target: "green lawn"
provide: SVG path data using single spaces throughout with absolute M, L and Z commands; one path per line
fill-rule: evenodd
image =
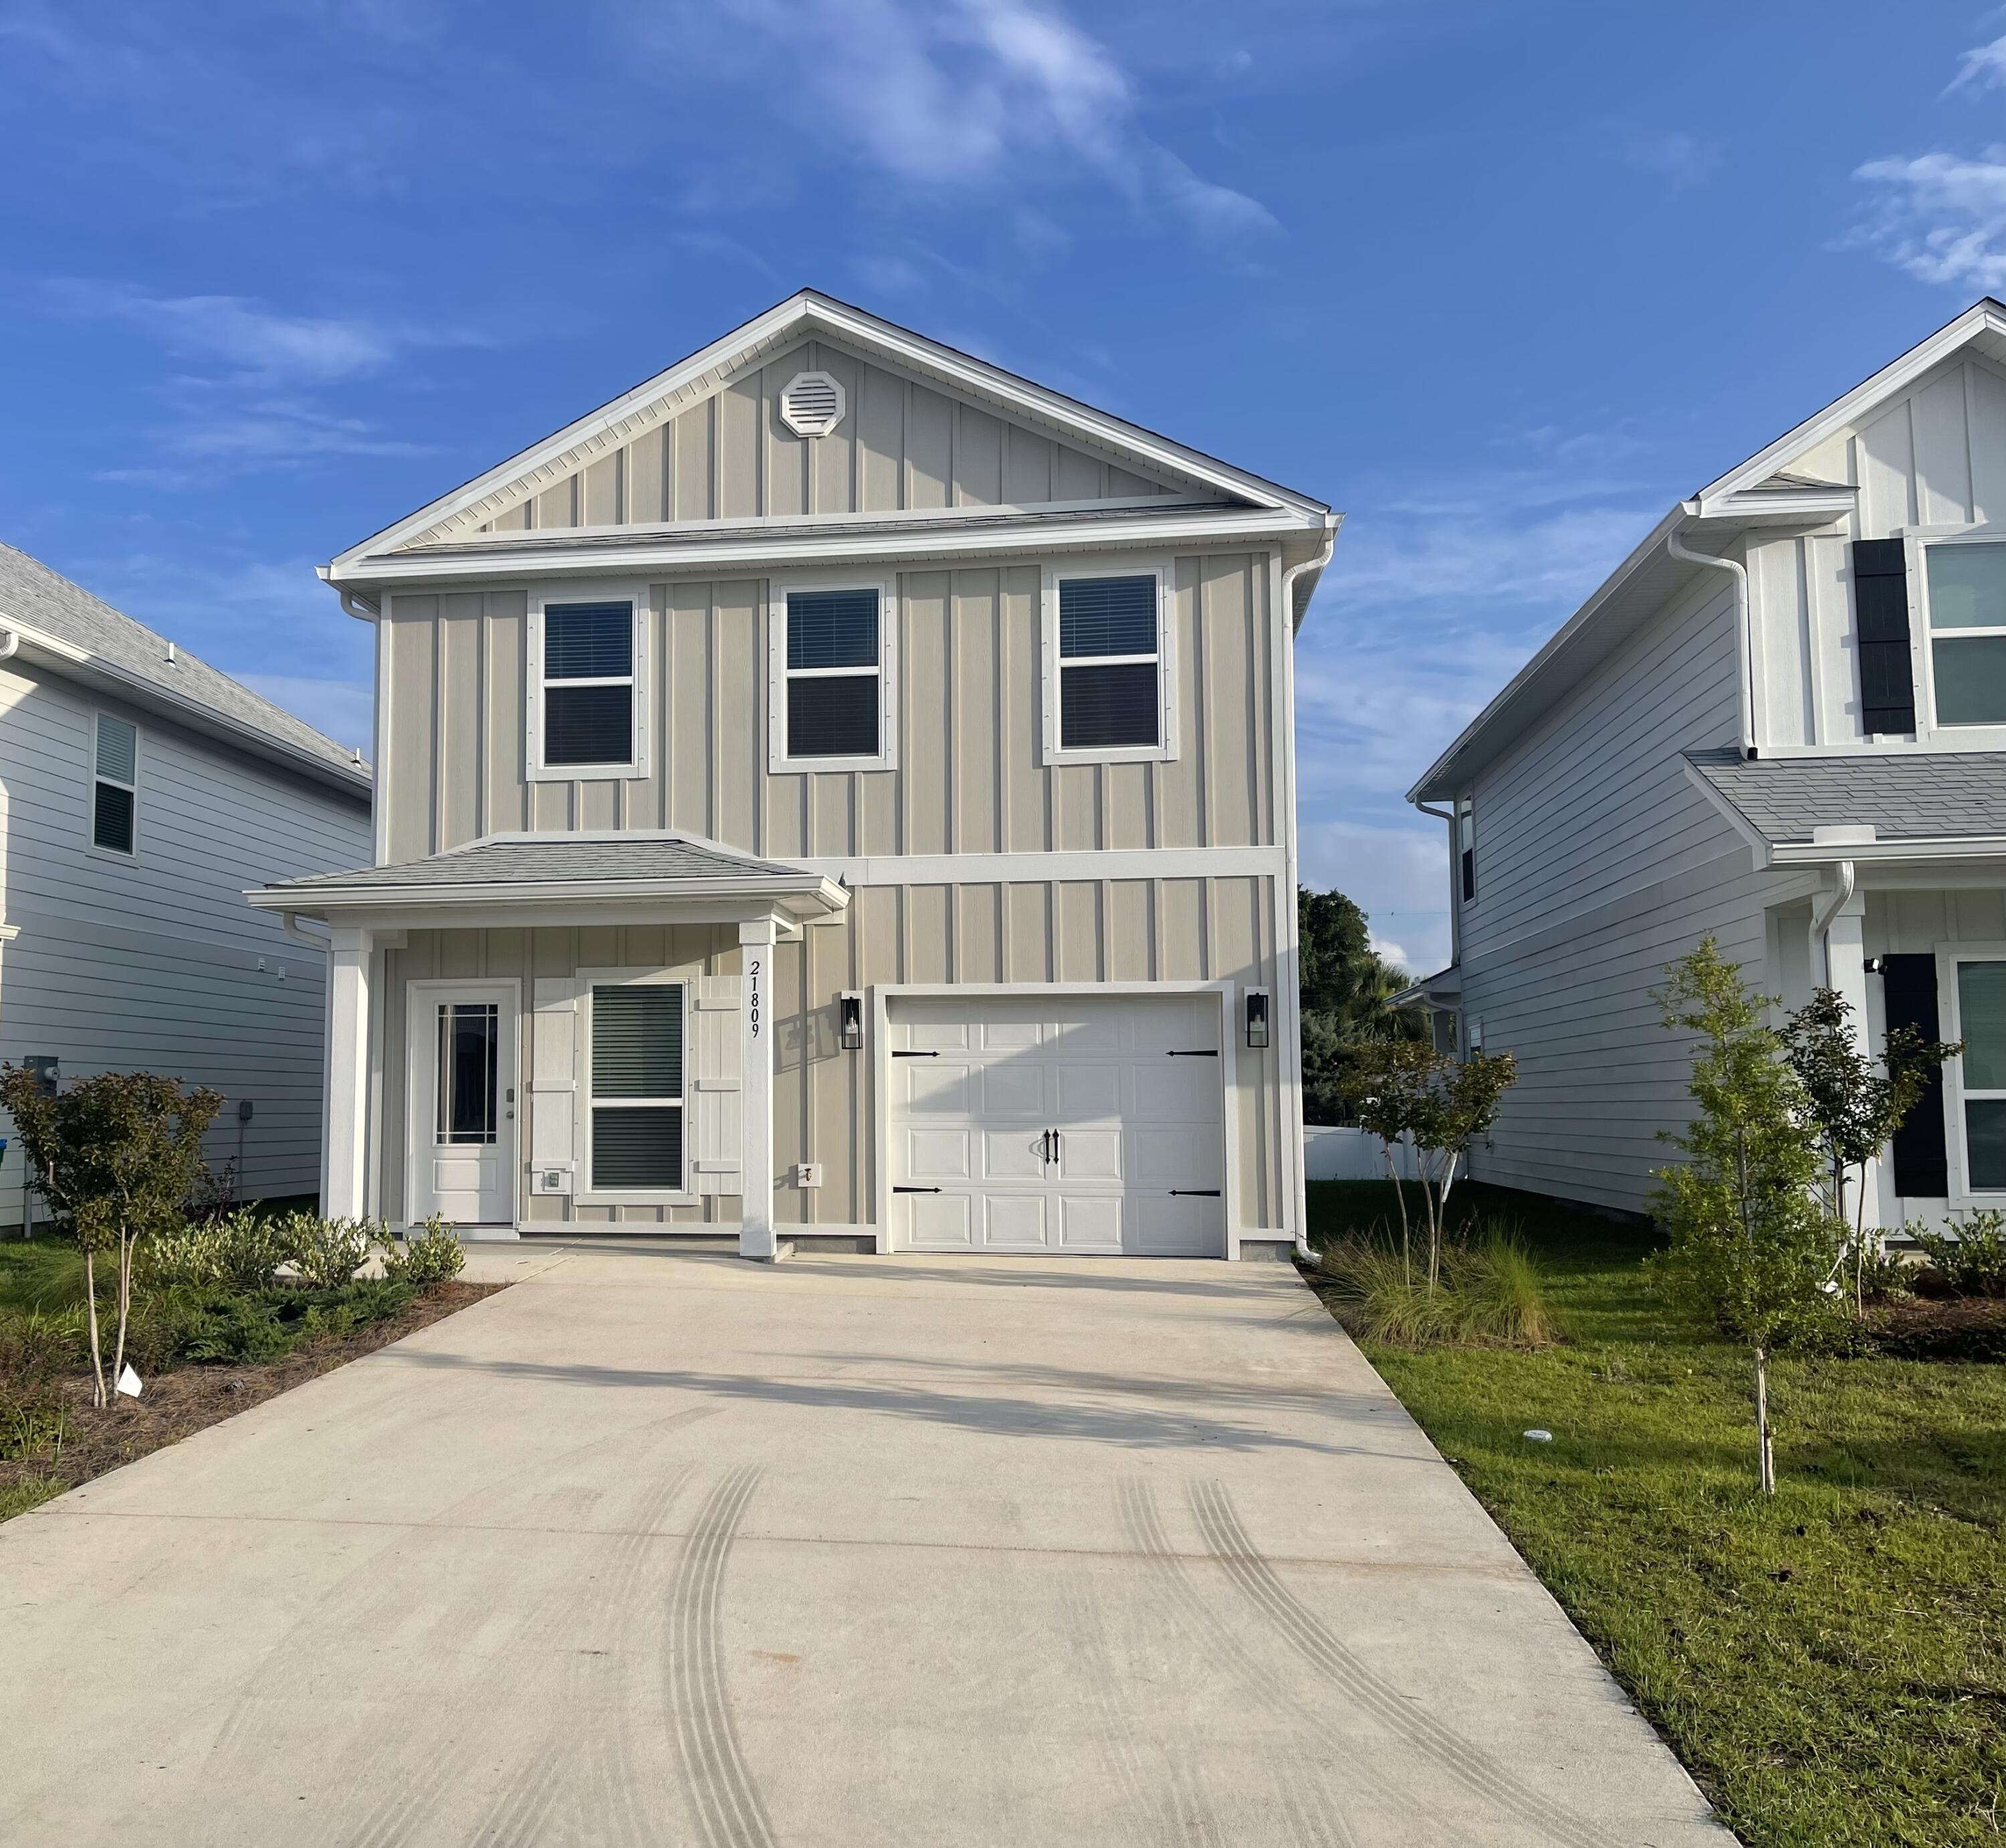
M 1543 1262 L 1568 1340 L 1547 1352 L 1367 1348 L 1369 1357 L 1682 1758 L 1749 1848 L 1944 1847 L 2006 1841 L 2006 1366 L 1867 1359 L 1784 1360 L 1775 1374 L 1780 1491 L 1768 1506 L 1754 1493 L 1751 1387 L 1744 1356 L 1672 1318 L 1649 1290 L 1642 1265 L 1651 1241 L 1636 1230 L 1530 1199 L 1469 1187 L 1462 1209 L 1511 1220 Z M 1389 1184 L 1311 1184 L 1312 1240 L 1392 1213 Z M 1550 1429 L 1550 1445 L 1526 1441 L 1527 1427 Z

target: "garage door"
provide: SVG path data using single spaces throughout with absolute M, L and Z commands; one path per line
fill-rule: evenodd
M 1196 996 L 892 998 L 889 1005 L 891 1216 L 896 1249 L 1086 1254 L 1224 1255 L 1224 1163 L 1219 1008 L 1214 995 Z

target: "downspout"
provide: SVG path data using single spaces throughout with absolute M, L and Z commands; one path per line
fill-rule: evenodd
M 1296 780 L 1293 645 L 1298 631 L 1294 608 L 1294 585 L 1304 572 L 1322 571 L 1334 554 L 1337 517 L 1326 513 L 1321 546 L 1313 557 L 1283 569 L 1281 579 L 1281 614 L 1290 625 L 1288 668 L 1288 709 L 1283 716 L 1288 747 L 1282 755 L 1287 778 L 1285 888 L 1277 894 L 1278 927 L 1286 919 L 1286 938 L 1293 953 L 1286 963 L 1293 1040 L 1284 1040 L 1285 1077 L 1292 1076 L 1300 1104 L 1301 1086 L 1300 941 L 1297 922 L 1299 863 Z M 1297 1258 L 1307 1266 L 1313 1261 L 1307 1236 L 1306 1152 L 1298 1125 L 1294 1149 L 1290 1152 Z
M 355 619 L 374 623 L 380 616 L 380 604 L 373 604 L 350 590 L 337 588 L 340 606 L 345 614 Z
M 19 631 L 9 628 L 0 631 L 0 660 L 11 659 L 17 653 L 20 640 Z
M 281 913 L 282 927 L 287 935 L 324 954 L 331 949 L 331 935 L 323 936 L 310 932 L 301 928 L 296 913 L 287 910 Z
M 1734 579 L 1739 713 L 1739 752 L 1744 760 L 1754 759 L 1758 754 L 1753 735 L 1751 640 L 1747 575 L 1745 568 L 1738 561 L 1721 555 L 1694 551 L 1681 542 L 1676 530 L 1667 534 L 1666 544 L 1669 555 L 1682 561 L 1728 572 Z
M 1856 865 L 1851 859 L 1843 859 L 1836 863 L 1836 888 L 1828 900 L 1818 909 L 1813 920 L 1812 934 L 1819 944 L 1822 957 L 1824 985 L 1828 988 L 1832 984 L 1828 931 L 1838 916 L 1853 896 L 1856 888 Z

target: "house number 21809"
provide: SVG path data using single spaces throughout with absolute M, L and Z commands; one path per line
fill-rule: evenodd
M 761 983 L 763 964 L 760 958 L 748 959 L 747 967 L 747 994 L 748 1036 L 755 1043 L 759 1039 L 762 1028 L 762 991 Z

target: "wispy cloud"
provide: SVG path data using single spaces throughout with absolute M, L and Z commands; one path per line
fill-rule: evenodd
M 245 685 L 341 744 L 368 755 L 373 748 L 373 690 L 368 680 L 328 680 L 247 672 L 241 677 Z
M 2006 284 L 2006 145 L 1994 145 L 1976 157 L 1937 152 L 1913 157 L 1890 157 L 1866 163 L 1853 175 L 1874 194 L 1869 217 L 1855 231 L 1852 241 L 1865 245 L 1925 283 L 1995 292 Z
M 1058 7 L 1026 0 L 677 0 L 666 7 L 633 5 L 628 15 L 635 33 L 686 83 L 692 63 L 787 97 L 790 124 L 821 128 L 854 156 L 917 191 L 980 185 L 1041 171 L 1056 181 L 1084 171 L 1142 207 L 1170 211 L 1207 239 L 1234 239 L 1276 229 L 1274 216 L 1251 196 L 1205 178 L 1143 129 L 1137 84 L 1110 51 Z
M 2001 37 L 1964 54 L 1961 69 L 1944 91 L 1947 95 L 1963 89 L 2006 88 L 2006 37 Z
M 1704 139 L 1680 130 L 1659 133 L 1631 133 L 1624 142 L 1622 157 L 1629 165 L 1662 178 L 1670 191 L 1676 192 L 1697 188 L 1721 171 L 1726 159 L 1726 143 L 1721 140 Z

